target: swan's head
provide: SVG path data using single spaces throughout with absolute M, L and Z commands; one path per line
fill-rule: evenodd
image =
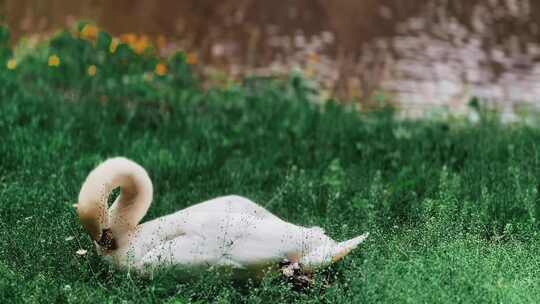
M 95 203 L 82 201 L 77 204 L 77 211 L 81 223 L 84 228 L 93 240 L 97 241 L 101 238 L 103 227 L 102 227 L 105 221 L 106 210 L 99 210 L 103 207 L 99 205 L 101 204 Z
M 98 246 L 105 251 L 114 250 L 117 246 L 117 241 L 125 243 L 129 231 L 133 230 L 144 216 L 152 201 L 152 183 L 144 168 L 134 162 L 121 157 L 106 160 L 90 172 L 82 186 L 79 195 L 77 210 L 81 224 Z M 108 203 L 112 190 L 121 187 L 121 192 L 109 209 Z
M 84 228 L 97 245 L 106 250 L 113 250 L 117 248 L 117 244 L 111 229 L 107 227 L 108 217 L 106 207 L 102 203 L 82 201 L 77 204 L 77 211 L 81 223 Z

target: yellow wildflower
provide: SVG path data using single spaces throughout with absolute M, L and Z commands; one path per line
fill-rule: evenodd
M 8 60 L 6 65 L 9 70 L 13 70 L 17 67 L 17 63 L 16 59 L 11 58 L 13 59 Z
M 99 30 L 97 26 L 90 24 L 86 24 L 81 31 L 81 36 L 83 39 L 90 40 L 96 40 L 99 32 Z
M 97 71 L 97 67 L 94 65 L 90 65 L 87 70 L 87 72 L 90 77 L 94 77 L 96 75 Z
M 120 40 L 125 43 L 131 45 L 135 43 L 137 39 L 136 35 L 132 33 L 126 33 L 128 34 L 123 34 L 120 36 Z
M 198 57 L 196 53 L 195 52 L 191 52 L 187 54 L 187 57 L 186 62 L 191 65 L 196 65 L 198 62 Z
M 149 39 L 146 35 L 142 35 L 141 37 L 134 42 L 131 46 L 137 54 L 141 54 L 149 47 L 150 43 Z
M 162 76 L 166 75 L 168 71 L 168 67 L 163 63 L 158 63 L 155 68 L 155 73 L 160 76 Z
M 51 67 L 58 67 L 60 64 L 60 58 L 55 54 L 50 56 L 49 55 L 48 61 L 48 65 Z
M 111 41 L 109 50 L 110 50 L 111 53 L 115 53 L 116 50 L 120 42 L 118 38 L 113 38 Z

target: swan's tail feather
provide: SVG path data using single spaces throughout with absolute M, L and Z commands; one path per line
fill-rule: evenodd
M 305 265 L 309 269 L 316 268 L 332 264 L 340 260 L 346 256 L 360 244 L 367 239 L 370 233 L 365 233 L 347 241 L 337 243 L 328 238 L 329 242 L 324 243 L 307 254 L 301 257 L 300 262 Z
M 341 242 L 335 247 L 334 254 L 332 257 L 332 263 L 336 262 L 340 260 L 346 256 L 359 245 L 367 239 L 369 235 L 369 233 L 368 232 L 347 241 Z

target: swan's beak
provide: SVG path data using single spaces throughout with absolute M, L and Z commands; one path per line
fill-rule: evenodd
M 118 246 L 111 229 L 109 228 L 103 230 L 100 238 L 97 242 L 97 244 L 107 251 L 115 250 L 119 247 Z
M 80 221 L 83 226 L 88 233 L 91 237 L 99 246 L 107 251 L 114 250 L 118 248 L 116 241 L 110 228 L 103 228 L 107 226 L 103 221 L 104 216 L 99 207 L 94 207 L 100 205 L 96 204 L 82 204 L 80 203 L 76 205 Z

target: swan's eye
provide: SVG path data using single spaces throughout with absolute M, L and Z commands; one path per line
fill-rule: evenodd
M 113 250 L 117 249 L 117 244 L 112 232 L 110 228 L 108 228 L 102 230 L 102 234 L 100 239 L 97 243 L 106 250 Z

